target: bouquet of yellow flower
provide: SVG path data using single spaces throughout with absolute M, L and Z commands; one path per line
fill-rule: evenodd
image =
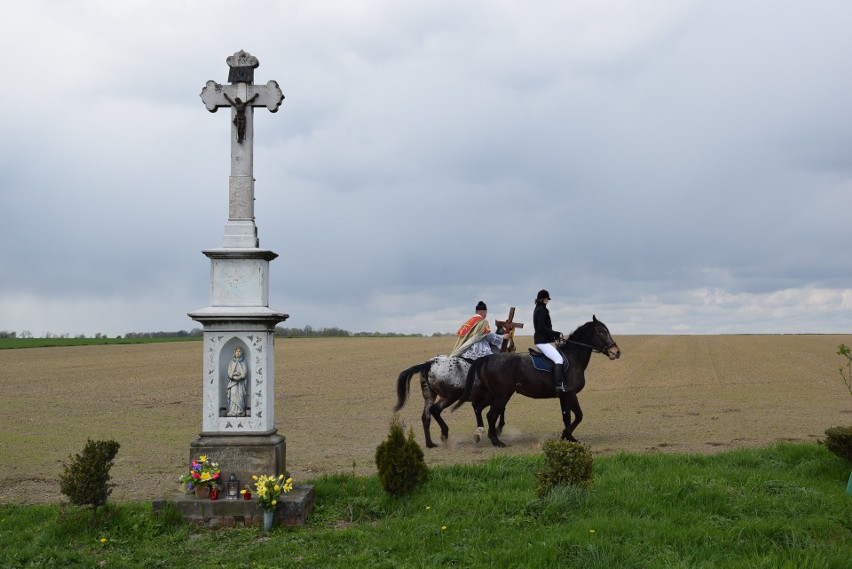
M 220 467 L 216 462 L 211 462 L 206 455 L 202 455 L 196 460 L 192 461 L 190 469 L 188 473 L 181 476 L 180 481 L 186 485 L 188 490 L 193 490 L 198 487 L 207 486 L 213 487 L 217 485 L 220 474 Z
M 283 474 L 277 477 L 264 475 L 258 476 L 252 476 L 259 505 L 266 510 L 274 510 L 282 493 L 287 493 L 293 489 L 292 477 L 285 480 Z

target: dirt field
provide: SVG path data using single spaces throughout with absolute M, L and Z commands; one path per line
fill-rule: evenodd
M 852 344 L 851 336 L 615 336 L 624 355 L 615 362 L 594 354 L 580 400 L 586 417 L 574 434 L 600 455 L 621 451 L 710 453 L 734 448 L 760 446 L 779 441 L 816 441 L 829 426 L 852 424 L 852 400 L 838 373 L 837 344 Z M 0 397 L 4 404 L 0 420 L 0 503 L 37 503 L 64 500 L 58 489 L 58 476 L 69 455 L 80 451 L 88 438 L 117 440 L 122 445 L 113 470 L 114 500 L 148 500 L 172 494 L 189 458 L 189 445 L 201 431 L 202 342 L 0 350 Z M 451 349 L 452 338 L 413 338 L 279 339 L 276 343 L 276 424 L 286 440 L 287 467 L 297 482 L 331 472 L 375 473 L 374 449 L 385 438 L 396 400 L 395 383 L 400 370 Z M 447 416 L 451 438 L 443 448 L 424 449 L 430 466 L 484 461 L 498 453 L 523 454 L 538 452 L 540 443 L 562 430 L 558 401 L 514 397 L 507 407 L 506 450 L 473 441 L 474 418 L 469 406 Z M 423 403 L 416 380 L 401 416 L 423 445 L 420 417 Z M 519 350 L 527 350 L 532 338 L 518 338 Z M 433 421 L 433 437 L 438 440 L 439 432 Z

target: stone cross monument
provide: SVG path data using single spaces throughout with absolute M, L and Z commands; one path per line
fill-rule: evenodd
M 231 165 L 229 183 L 229 217 L 225 227 L 223 248 L 202 251 L 211 260 L 210 283 L 210 306 L 189 313 L 190 317 L 203 325 L 203 416 L 201 437 L 190 444 L 190 460 L 204 454 L 221 465 L 223 483 L 233 473 L 243 484 L 249 483 L 252 474 L 282 474 L 286 473 L 285 440 L 277 432 L 274 420 L 274 331 L 276 324 L 287 319 L 288 315 L 269 309 L 269 262 L 278 256 L 272 251 L 260 249 L 254 215 L 253 140 L 253 112 L 255 107 L 265 107 L 272 112 L 277 111 L 284 97 L 276 81 L 270 81 L 264 85 L 254 85 L 254 69 L 260 65 L 257 59 L 243 50 L 226 59 L 230 69 L 227 86 L 209 80 L 199 96 L 209 112 L 215 112 L 223 106 L 231 109 Z
M 230 68 L 229 79 L 231 85 L 223 86 L 210 79 L 199 95 L 209 112 L 214 113 L 221 107 L 230 107 L 232 119 L 231 158 L 231 173 L 229 183 L 229 218 L 225 231 L 224 248 L 257 248 L 259 244 L 254 218 L 253 137 L 253 115 L 254 107 L 264 106 L 273 113 L 277 111 L 284 97 L 277 81 L 270 81 L 264 86 L 253 85 L 254 69 L 260 65 L 258 59 L 243 51 L 239 51 L 226 60 Z

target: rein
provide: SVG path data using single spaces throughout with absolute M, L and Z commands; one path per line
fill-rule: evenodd
M 588 348 L 595 352 L 603 354 L 607 354 L 609 349 L 616 343 L 613 342 L 603 348 L 599 348 L 591 345 L 580 342 L 575 341 L 570 339 L 571 338 L 567 338 L 562 341 L 562 345 L 569 343 L 580 346 Z

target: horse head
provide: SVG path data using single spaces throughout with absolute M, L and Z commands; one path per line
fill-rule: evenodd
M 600 321 L 593 314 L 593 320 L 579 327 L 569 336 L 568 341 L 571 342 L 584 344 L 596 351 L 606 355 L 611 361 L 620 358 L 621 352 L 617 344 L 613 339 L 606 325 Z

